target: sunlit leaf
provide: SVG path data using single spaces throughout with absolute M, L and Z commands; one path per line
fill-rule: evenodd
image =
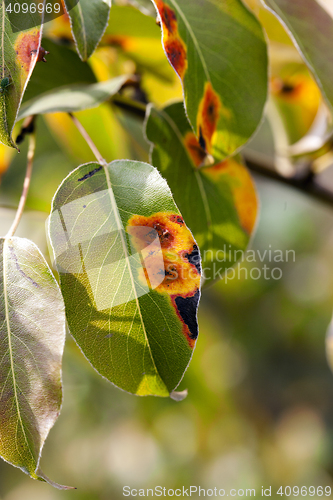
M 332 51 L 333 37 L 333 19 L 325 9 L 314 0 L 263 0 L 266 5 L 279 19 L 287 29 L 294 40 L 305 60 L 309 68 L 313 73 L 329 105 L 333 110 L 333 88 L 332 84 L 333 76 L 333 55 Z
M 16 146 L 12 138 L 12 132 L 21 101 L 27 84 L 38 58 L 41 36 L 41 31 L 40 26 L 41 18 L 38 13 L 34 14 L 20 12 L 19 14 L 11 13 L 7 10 L 8 6 L 8 2 L 2 1 L 0 5 L 0 35 L 1 39 L 0 54 L 0 78 L 1 82 L 0 103 L 0 140 L 4 145 L 15 148 Z
M 65 339 L 65 318 L 63 300 L 58 286 L 43 257 L 36 246 L 28 240 L 15 237 L 0 239 L 0 249 L 1 253 L 0 270 L 1 293 L 0 298 L 0 360 L 0 455 L 8 462 L 21 469 L 35 479 L 48 480 L 39 469 L 39 463 L 42 447 L 49 432 L 59 415 L 62 397 L 61 378 L 61 361 Z
M 78 3 L 77 0 L 63 0 L 70 19 L 73 34 L 76 44 L 78 53 L 82 60 L 85 61 L 90 57 L 96 48 L 107 26 L 111 7 L 111 0 L 80 0 Z
M 185 104 L 189 120 L 203 147 L 217 159 L 222 159 L 232 154 L 244 144 L 254 132 L 260 122 L 267 93 L 267 63 L 266 44 L 261 26 L 251 12 L 238 0 L 208 0 L 204 2 L 200 0 L 154 0 L 158 12 L 162 28 L 162 40 L 167 57 L 183 83 Z
M 160 111 L 149 106 L 146 128 L 147 139 L 153 143 L 151 155 L 151 162 L 167 180 L 179 207 L 199 246 L 202 258 L 203 276 L 206 282 L 220 279 L 225 271 L 233 265 L 242 255 L 247 246 L 255 224 L 257 212 L 257 200 L 254 185 L 249 173 L 238 157 L 229 159 L 210 167 L 200 167 L 205 159 L 205 154 L 188 124 L 182 103 L 175 103 Z
M 89 85 L 82 84 L 78 85 L 71 85 L 51 91 L 33 99 L 22 106 L 19 115 L 19 119 L 23 118 L 30 115 L 42 114 L 58 112 L 70 112 L 83 110 L 96 107 L 103 102 L 109 99 L 113 95 L 117 93 L 128 79 L 128 76 L 120 76 L 108 81 Z
M 200 258 L 197 247 L 176 206 L 166 182 L 152 166 L 139 162 L 120 160 L 103 167 L 95 162 L 81 166 L 65 179 L 55 196 L 50 221 L 50 237 L 56 264 L 60 277 L 70 331 L 85 355 L 98 372 L 121 388 L 134 394 L 168 396 L 179 383 L 190 360 L 198 333 L 196 314 L 200 293 Z

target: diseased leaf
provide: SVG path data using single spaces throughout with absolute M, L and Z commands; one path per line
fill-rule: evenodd
M 48 92 L 27 102 L 21 109 L 19 115 L 19 119 L 23 118 L 30 115 L 42 114 L 58 112 L 70 112 L 83 110 L 95 107 L 107 100 L 113 95 L 117 93 L 129 78 L 125 75 L 107 81 L 89 85 L 82 84 L 78 85 L 71 85 Z
M 191 124 L 202 146 L 217 159 L 222 159 L 235 153 L 250 137 L 256 129 L 261 119 L 267 93 L 267 62 L 266 45 L 261 25 L 249 10 L 238 0 L 154 0 L 159 15 L 162 28 L 162 40 L 167 57 L 183 83 L 186 112 Z
M 290 143 L 293 144 L 302 138 L 309 130 L 317 115 L 319 107 L 322 101 L 320 91 L 318 87 L 304 64 L 289 63 L 279 68 L 279 72 L 272 72 L 271 87 L 272 96 L 279 111 Z
M 80 166 L 65 179 L 55 195 L 50 222 L 50 237 L 65 303 L 68 323 L 71 332 L 85 355 L 97 371 L 120 388 L 138 395 L 177 396 L 172 392 L 179 383 L 190 360 L 198 333 L 196 314 L 200 293 L 200 258 L 197 247 L 176 206 L 166 182 L 152 166 L 140 162 L 120 160 L 103 167 L 95 162 Z
M 142 76 L 141 83 L 141 87 L 147 95 L 149 100 L 155 102 L 163 104 L 171 99 L 181 99 L 182 95 L 182 91 L 181 84 L 177 75 L 169 63 L 165 55 L 161 42 L 161 31 L 159 27 L 156 23 L 156 13 L 155 8 L 149 0 L 154 11 L 154 18 L 144 14 L 132 6 L 127 5 L 123 6 L 113 5 L 108 26 L 101 41 L 101 45 L 110 45 L 118 54 L 118 61 L 128 61 L 128 58 L 135 63 L 136 71 Z M 106 56 L 104 60 L 105 71 L 110 73 L 110 67 L 109 60 Z M 110 78 L 115 75 L 111 74 Z
M 64 45 L 60 45 L 48 39 L 44 38 L 42 44 L 44 49 L 48 51 L 47 59 L 47 63 L 43 64 L 38 64 L 35 68 L 29 81 L 23 100 L 23 104 L 29 100 L 44 93 L 66 85 L 79 84 L 92 84 L 97 82 L 96 78 L 89 64 L 81 61 L 78 55 L 72 50 Z
M 12 132 L 21 101 L 27 84 L 36 63 L 38 56 L 41 38 L 41 30 L 40 28 L 41 18 L 39 14 L 23 13 L 11 15 L 6 11 L 7 5 L 3 0 L 0 4 L 0 35 L 1 39 L 0 50 L 0 79 L 1 83 L 0 98 L 0 140 L 5 146 L 17 148 L 12 138 Z
M 255 225 L 258 205 L 254 185 L 249 173 L 238 156 L 209 167 L 200 167 L 205 159 L 205 152 L 200 146 L 186 118 L 182 103 L 175 103 L 160 111 L 150 105 L 147 111 L 146 136 L 153 145 L 151 152 L 151 162 L 167 180 L 179 207 L 199 246 L 202 258 L 203 277 L 205 283 L 220 279 L 225 271 L 231 267 L 242 255 L 248 244 Z
M 298 47 L 307 64 L 317 81 L 332 110 L 333 110 L 333 55 L 332 51 L 333 37 L 333 20 L 326 10 L 314 0 L 263 0 L 263 2 L 269 9 L 280 21 L 286 28 Z
M 78 53 L 81 59 L 85 61 L 90 57 L 96 48 L 107 26 L 111 7 L 111 0 L 81 0 L 78 2 L 75 0 L 63 0 L 70 19 L 73 36 L 76 43 Z
M 1 286 L 0 309 L 0 454 L 4 460 L 19 468 L 35 479 L 48 480 L 39 469 L 39 461 L 44 442 L 59 414 L 62 400 L 61 373 L 61 361 L 65 339 L 65 318 L 63 302 L 59 288 L 43 257 L 36 246 L 30 240 L 14 237 L 0 239 L 0 282 Z

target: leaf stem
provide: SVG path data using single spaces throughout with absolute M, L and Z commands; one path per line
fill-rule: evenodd
M 68 113 L 71 118 L 81 134 L 90 148 L 99 164 L 103 166 L 107 166 L 107 163 L 105 159 L 104 159 L 99 151 L 91 138 L 85 129 L 79 121 L 72 113 Z
M 31 178 L 34 158 L 36 145 L 36 136 L 34 131 L 29 137 L 29 145 L 27 157 L 27 164 L 26 173 L 23 185 L 23 188 L 19 204 L 16 213 L 15 218 L 5 238 L 13 237 L 15 233 L 21 219 L 24 209 L 30 185 Z

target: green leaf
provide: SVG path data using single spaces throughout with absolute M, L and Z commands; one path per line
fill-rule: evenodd
M 79 111 L 91 108 L 96 107 L 118 92 L 128 79 L 128 76 L 121 76 L 110 80 L 90 85 L 83 84 L 66 86 L 66 87 L 56 89 L 33 99 L 22 106 L 19 115 L 19 119 L 23 118 L 30 115 L 42 114 L 58 112 L 68 112 Z
M 333 55 L 332 51 L 333 37 L 333 19 L 326 10 L 314 0 L 263 0 L 267 7 L 280 21 L 285 27 L 303 56 L 309 68 L 312 72 L 328 103 L 333 112 Z
M 260 122 L 267 95 L 267 51 L 262 27 L 250 11 L 238 0 L 164 0 L 154 0 L 159 15 L 162 28 L 162 40 L 167 57 L 183 83 L 185 105 L 188 117 L 195 132 L 208 153 L 219 159 L 234 154 L 252 135 Z
M 111 7 L 111 0 L 80 0 L 78 3 L 77 0 L 64 0 L 64 3 L 69 16 L 73 35 L 80 58 L 85 61 L 90 57 L 95 50 L 107 26 Z
M 248 244 L 255 225 L 257 210 L 257 200 L 254 185 L 247 169 L 237 157 L 226 160 L 210 167 L 200 167 L 205 160 L 205 152 L 200 146 L 188 123 L 182 103 L 175 103 L 160 111 L 149 105 L 147 112 L 146 134 L 149 141 L 153 144 L 151 152 L 151 162 L 167 180 L 176 202 L 179 207 L 199 246 L 202 258 L 203 276 L 205 283 L 220 279 L 225 271 L 231 267 L 242 255 Z
M 61 375 L 61 362 L 65 339 L 65 318 L 63 300 L 58 286 L 42 255 L 34 243 L 25 239 L 15 237 L 0 239 L 1 258 L 0 263 L 0 282 L 1 286 L 0 305 L 0 382 L 0 454 L 4 460 L 19 468 L 35 479 L 48 480 L 39 469 L 39 462 L 44 441 L 59 415 L 62 398 Z
M 42 63 L 37 65 L 32 75 L 24 96 L 23 103 L 41 94 L 66 85 L 77 84 L 91 84 L 96 83 L 96 78 L 88 63 L 82 62 L 76 52 L 65 46 L 44 38 L 42 47 L 50 53 L 46 57 L 48 63 Z
M 71 333 L 87 358 L 97 371 L 120 388 L 138 395 L 177 396 L 172 392 L 179 383 L 190 360 L 198 333 L 196 314 L 200 293 L 200 258 L 195 241 L 179 213 L 166 182 L 152 166 L 140 162 L 120 160 L 103 167 L 95 162 L 80 166 L 65 179 L 55 195 L 50 222 L 50 237 L 65 303 L 68 323 Z
M 0 104 L 0 142 L 9 147 L 17 148 L 12 138 L 12 133 L 18 111 L 26 86 L 37 61 L 41 37 L 40 21 L 41 19 L 38 13 L 34 14 L 10 14 L 6 9 L 8 6 L 8 2 L 1 1 L 0 6 L 0 35 L 1 39 L 0 52 L 0 79 L 1 83 Z

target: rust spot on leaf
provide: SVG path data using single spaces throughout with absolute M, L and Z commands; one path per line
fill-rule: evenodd
M 44 49 L 44 48 L 40 46 L 38 52 L 37 58 L 37 62 L 47 62 L 45 56 L 49 54 L 49 52 Z
M 206 154 L 205 150 L 201 147 L 199 142 L 194 133 L 193 132 L 189 132 L 185 135 L 184 139 L 184 143 L 195 166 L 200 166 L 203 162 L 205 160 Z
M 197 334 L 197 328 L 196 311 L 200 293 L 200 278 L 201 272 L 199 251 L 191 233 L 186 226 L 182 217 L 178 214 L 163 212 L 159 212 L 149 217 L 133 215 L 128 222 L 127 231 L 131 236 L 131 242 L 134 247 L 142 256 L 143 269 L 139 278 L 141 282 L 160 293 L 168 295 L 177 315 L 182 323 L 183 332 L 186 337 L 191 348 L 193 348 Z M 158 240 L 156 245 L 157 236 Z
M 189 342 L 190 347 L 193 348 L 196 340 L 198 336 L 198 325 L 196 315 L 200 297 L 200 292 L 198 289 L 195 294 L 191 296 L 181 297 L 183 296 L 173 296 L 172 299 L 176 312 L 179 318 L 183 324 L 183 332 Z
M 299 96 L 302 92 L 304 85 L 304 81 L 293 78 L 288 79 L 284 80 L 277 77 L 273 77 L 271 81 L 271 90 L 273 94 L 281 97 L 287 99 L 293 100 Z
M 250 235 L 253 231 L 256 220 L 258 205 L 256 193 L 253 181 L 246 167 L 234 159 L 229 159 L 211 167 L 204 169 L 205 176 L 206 175 L 213 180 L 217 180 L 217 178 L 224 175 L 228 176 L 228 182 L 230 185 L 235 205 L 242 228 Z
M 166 53 L 171 64 L 182 80 L 183 80 L 187 67 L 187 53 L 186 46 L 179 33 L 177 18 L 174 10 L 171 8 L 161 0 L 156 0 L 156 4 L 161 20 L 163 32 L 163 43 Z
M 129 43 L 129 39 L 124 36 L 114 35 L 105 35 L 103 39 L 104 42 L 114 47 L 124 49 L 122 50 L 127 50 L 128 48 Z
M 17 63 L 24 71 L 27 75 L 29 73 L 32 62 L 36 56 L 39 46 L 39 36 L 40 34 L 38 28 L 27 33 L 23 32 L 19 34 L 14 45 L 14 49 L 17 55 Z
M 197 120 L 198 135 L 200 146 L 210 154 L 212 151 L 212 145 L 213 137 L 216 131 L 222 105 L 219 97 L 213 88 L 210 82 L 206 82 L 203 97 L 200 103 Z

